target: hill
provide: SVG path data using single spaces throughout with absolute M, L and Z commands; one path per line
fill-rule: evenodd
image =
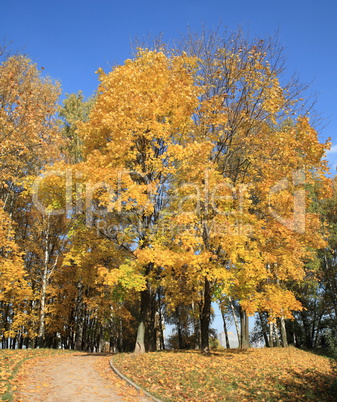
M 287 348 L 257 349 L 249 349 L 245 351 L 233 350 L 218 351 L 207 356 L 195 351 L 180 351 L 156 352 L 139 355 L 131 354 L 122 354 L 116 355 L 111 359 L 114 366 L 134 382 L 162 400 L 169 401 L 248 401 L 337 401 L 337 369 L 334 361 L 325 357 L 291 347 Z

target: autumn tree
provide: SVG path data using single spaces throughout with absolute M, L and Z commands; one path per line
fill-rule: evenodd
M 234 239 L 219 233 L 209 235 L 210 231 L 203 230 L 203 245 L 210 249 L 233 274 L 233 282 L 238 284 L 237 292 L 232 285 L 227 291 L 238 298 L 243 309 L 242 324 L 246 321 L 245 314 L 254 312 L 248 307 L 255 294 L 260 293 L 260 284 L 266 280 L 268 293 L 261 297 L 265 301 L 275 299 L 271 315 L 276 311 L 282 315 L 281 310 L 286 315 L 287 307 L 285 301 L 289 300 L 289 310 L 299 307 L 294 298 L 282 287 L 287 279 L 294 278 L 300 281 L 304 274 L 302 268 L 305 261 L 310 258 L 310 247 L 318 248 L 323 245 L 318 216 L 309 212 L 310 199 L 304 200 L 305 217 L 301 217 L 295 187 L 302 184 L 301 179 L 308 184 L 313 182 L 320 183 L 322 197 L 327 195 L 325 173 L 326 165 L 322 159 L 326 145 L 319 143 L 316 132 L 305 118 L 299 118 L 294 127 L 282 123 L 288 120 L 288 116 L 300 113 L 295 97 L 302 88 L 295 80 L 281 86 L 283 66 L 282 51 L 271 41 L 258 40 L 250 43 L 240 35 L 235 34 L 226 38 L 212 35 L 195 39 L 188 37 L 185 47 L 191 55 L 201 58 L 200 68 L 205 90 L 195 122 L 200 131 L 199 138 L 206 139 L 213 144 L 208 158 L 219 178 L 214 182 L 213 189 L 220 182 L 231 188 L 233 198 L 241 199 L 240 205 L 231 206 L 220 201 L 205 203 L 208 216 L 204 213 L 203 220 L 209 226 L 210 222 L 220 225 L 226 221 L 220 215 L 221 210 L 232 215 L 232 224 L 228 218 L 227 228 L 231 226 Z M 278 182 L 293 180 L 284 193 L 276 191 Z M 212 174 L 209 163 L 208 168 L 209 189 L 212 189 Z M 283 218 L 277 219 L 272 210 L 276 205 Z M 300 218 L 304 219 L 305 233 L 301 233 Z M 217 196 L 226 198 L 226 194 L 217 191 Z M 291 225 L 287 225 L 293 215 L 297 215 Z M 282 300 L 282 307 L 277 305 L 277 296 Z M 245 231 L 245 227 L 253 229 L 250 234 Z M 283 198 L 286 192 L 288 202 Z M 237 223 L 241 224 L 241 234 Z M 273 242 L 273 252 L 269 247 Z M 266 251 L 266 239 L 269 243 Z M 272 280 L 270 271 L 274 271 Z M 295 199 L 290 195 L 295 194 Z
M 295 98 L 301 88 L 295 81 L 282 85 L 280 80 L 283 69 L 282 54 L 272 41 L 260 40 L 249 42 L 239 34 L 223 37 L 212 34 L 199 37 L 190 37 L 181 45 L 184 52 L 198 60 L 198 75 L 195 79 L 195 85 L 200 88 L 199 103 L 193 114 L 194 123 L 189 132 L 175 147 L 179 164 L 174 181 L 176 188 L 176 200 L 171 202 L 166 221 L 169 226 L 179 228 L 175 233 L 170 233 L 164 241 L 158 238 L 158 242 L 139 252 L 144 260 L 163 267 L 169 279 L 178 271 L 186 270 L 190 289 L 194 289 L 199 296 L 202 350 L 207 351 L 212 298 L 221 286 L 224 293 L 240 301 L 242 334 L 241 341 L 242 347 L 248 347 L 247 315 L 259 310 L 269 312 L 270 319 L 291 317 L 291 310 L 300 309 L 300 304 L 287 286 L 287 279 L 301 281 L 304 277 L 303 264 L 314 255 L 309 247 L 321 247 L 323 243 L 318 216 L 309 212 L 310 199 L 303 197 L 303 192 L 295 192 L 298 186 L 315 182 L 320 183 L 322 196 L 327 195 L 325 178 L 326 166 L 322 158 L 327 145 L 319 143 L 316 133 L 306 117 L 299 117 L 293 126 L 285 124 L 289 115 L 299 114 Z
M 8 338 L 15 338 L 16 335 L 19 335 L 21 330 L 27 326 L 27 317 L 25 317 L 25 311 L 28 307 L 28 302 L 32 295 L 31 289 L 28 282 L 27 273 L 24 266 L 23 255 L 15 241 L 14 228 L 15 230 L 15 223 L 10 218 L 0 204 L 0 275 L 1 279 L 0 294 L 1 328 L 2 344 L 2 349 L 13 345 L 8 345 Z
M 56 103 L 59 95 L 59 86 L 47 78 L 42 77 L 36 65 L 23 55 L 6 56 L 0 67 L 0 188 L 1 208 L 7 217 L 1 223 L 6 226 L 10 221 L 10 230 L 6 229 L 8 241 L 12 242 L 11 250 L 17 250 L 6 254 L 16 256 L 16 262 L 17 272 L 21 272 L 22 284 L 26 279 L 28 274 L 27 267 L 23 268 L 18 259 L 20 254 L 23 263 L 27 261 L 27 255 L 26 242 L 29 237 L 29 230 L 25 223 L 25 218 L 30 213 L 32 206 L 31 198 L 24 201 L 25 179 L 36 177 L 42 167 L 51 162 L 57 153 L 58 138 L 55 117 L 57 107 Z M 32 292 L 27 290 L 26 301 L 32 297 Z M 29 310 L 26 306 L 22 312 L 23 316 Z M 9 308 L 13 305 L 8 299 Z M 23 332 L 28 330 L 26 321 L 26 326 Z M 30 331 L 32 336 L 34 331 Z
M 130 264 L 137 272 L 141 268 L 147 281 L 141 300 L 141 318 L 138 342 L 143 345 L 144 322 L 152 320 L 148 316 L 156 285 L 169 286 L 167 281 L 179 279 L 185 271 L 189 292 L 199 306 L 202 350 L 207 351 L 212 298 L 217 287 L 222 286 L 224 292 L 239 300 L 242 309 L 241 324 L 247 323 L 247 315 L 259 310 L 268 310 L 272 319 L 278 315 L 283 319 L 300 306 L 286 284 L 289 279 L 302 280 L 304 261 L 310 257 L 309 246 L 321 244 L 318 218 L 313 214 L 305 214 L 305 233 L 296 232 L 296 221 L 286 225 L 294 212 L 292 195 L 302 179 L 292 178 L 297 171 L 306 176 L 306 182 L 319 181 L 324 189 L 324 145 L 319 144 L 316 133 L 305 118 L 299 118 L 293 127 L 281 123 L 292 113 L 296 113 L 294 94 L 299 89 L 295 84 L 282 86 L 278 78 L 282 70 L 272 44 L 260 40 L 250 43 L 238 35 L 226 39 L 213 37 L 188 42 L 181 56 L 165 56 L 162 51 L 142 52 L 133 60 L 101 77 L 102 83 L 96 103 L 87 125 L 83 126 L 84 141 L 91 177 L 98 182 L 102 176 L 117 196 L 109 206 L 111 210 L 124 209 L 129 213 L 130 228 L 123 233 L 129 235 Z M 275 191 L 274 185 L 287 179 L 294 181 L 285 189 Z M 172 91 L 178 74 L 181 100 L 177 101 Z M 108 206 L 107 191 L 101 191 L 100 202 Z M 242 346 L 247 347 L 247 329 L 242 329 Z M 159 227 L 177 228 L 173 231 L 162 232 Z M 283 219 L 277 219 L 275 208 L 282 212 Z M 127 174 L 121 174 L 121 168 L 127 169 Z M 178 59 L 184 63 L 176 67 Z M 303 208 L 309 207 L 304 200 Z
M 0 81 L 1 101 L 0 105 L 1 149 L 1 169 L 2 191 L 4 202 L 9 203 L 9 192 L 14 190 L 14 178 L 19 179 L 30 174 L 35 173 L 48 161 L 50 161 L 53 154 L 53 146 L 55 142 L 56 125 L 53 117 L 56 111 L 56 104 L 59 94 L 59 88 L 50 79 L 41 77 L 40 72 L 32 62 L 23 56 L 11 56 L 0 65 Z
M 327 240 L 325 247 L 320 250 L 314 263 L 308 267 L 306 279 L 303 283 L 294 285 L 294 290 L 305 308 L 295 316 L 296 320 L 294 323 L 288 325 L 290 333 L 295 340 L 297 346 L 303 346 L 309 348 L 323 346 L 329 346 L 329 342 L 336 345 L 336 332 L 335 334 L 337 306 L 336 299 L 336 263 L 335 259 L 336 249 L 336 177 L 332 177 L 330 182 L 331 186 L 331 194 L 329 198 L 322 199 L 317 188 L 313 187 L 311 190 L 311 196 L 314 201 L 313 206 L 313 210 L 320 215 L 321 219 L 325 226 L 325 237 Z
M 164 304 L 169 315 L 175 312 L 178 321 L 183 317 L 197 329 L 202 351 L 208 353 L 212 301 L 227 299 L 238 303 L 241 322 L 241 347 L 248 347 L 248 316 L 258 312 L 268 317 L 271 329 L 275 321 L 279 321 L 284 345 L 286 341 L 284 319 L 292 317 L 292 311 L 302 309 L 292 286 L 306 277 L 306 267 L 318 248 L 324 246 L 322 226 L 317 213 L 311 207 L 312 201 L 306 189 L 316 186 L 322 198 L 328 195 L 324 154 L 328 144 L 320 144 L 308 117 L 302 114 L 296 100 L 302 88 L 295 80 L 284 84 L 282 52 L 273 41 L 261 40 L 247 41 L 242 34 L 222 35 L 212 34 L 187 37 L 179 49 L 170 52 L 163 46 L 154 50 L 140 49 L 134 58 L 106 73 L 99 69 L 100 86 L 93 102 L 85 102 L 81 94 L 71 95 L 65 100 L 61 114 L 63 135 L 68 140 L 62 150 L 67 159 L 47 168 L 41 180 L 35 181 L 35 203 L 44 215 L 41 221 L 42 247 L 48 262 L 40 272 L 49 278 L 50 315 L 42 326 L 42 308 L 38 333 L 43 337 L 42 327 L 62 334 L 65 344 L 79 348 L 89 344 L 98 349 L 97 338 L 104 339 L 107 331 L 117 332 L 107 322 L 123 317 L 118 326 L 138 316 L 135 352 L 156 349 L 158 336 L 158 316 Z M 60 262 L 62 236 L 69 246 Z M 69 231 L 59 231 L 70 218 L 75 222 Z M 46 138 L 42 136 L 41 155 L 45 149 Z M 139 312 L 133 314 L 138 302 Z M 70 303 L 63 307 L 66 298 Z M 11 113 L 16 113 L 16 103 Z
M 76 94 L 66 94 L 66 97 L 63 101 L 62 106 L 59 111 L 60 123 L 63 136 L 66 140 L 64 152 L 66 153 L 65 158 L 68 163 L 79 163 L 82 159 L 82 149 L 83 147 L 82 140 L 77 132 L 78 124 L 87 121 L 89 113 L 94 101 L 94 98 L 84 99 L 84 94 L 80 91 Z
M 151 245 L 151 235 L 156 232 L 160 212 L 166 204 L 165 194 L 171 178 L 175 170 L 175 158 L 172 144 L 188 132 L 193 111 L 197 104 L 197 91 L 193 84 L 193 72 L 196 61 L 183 55 L 168 57 L 161 51 L 146 51 L 140 51 L 135 59 L 126 61 L 124 65 L 114 68 L 112 72 L 106 74 L 100 71 L 100 84 L 96 101 L 90 114 L 88 123 L 82 125 L 80 132 L 83 140 L 85 161 L 80 168 L 85 180 L 90 181 L 93 190 L 89 195 L 112 214 L 100 220 L 108 222 L 112 218 L 111 231 L 105 234 L 130 253 L 117 272 L 112 269 L 106 280 L 115 283 L 126 275 L 128 286 L 140 290 L 140 308 L 136 350 L 145 351 L 145 326 L 149 349 L 155 349 L 155 298 L 157 286 L 155 280 L 159 273 L 152 263 L 142 264 L 137 257 L 137 251 Z M 99 216 L 93 216 L 93 221 L 99 227 Z

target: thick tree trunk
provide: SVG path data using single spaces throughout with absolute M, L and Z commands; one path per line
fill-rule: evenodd
M 312 341 L 310 324 L 305 312 L 303 311 L 301 311 L 301 315 L 304 329 L 305 333 L 306 347 L 310 349 L 313 347 L 313 343 Z
M 266 347 L 270 347 L 269 342 L 267 331 L 268 331 L 266 323 L 265 318 L 262 314 L 263 313 L 259 312 L 259 317 L 261 325 L 263 336 L 265 343 Z
M 136 343 L 134 351 L 136 353 L 145 353 L 146 350 L 145 345 L 145 340 L 146 324 L 148 313 L 148 311 L 150 307 L 150 292 L 148 286 L 143 290 L 141 292 L 141 300 L 140 311 L 139 322 L 138 326 L 137 333 Z
M 145 321 L 141 321 L 138 326 L 137 333 L 136 345 L 135 348 L 134 353 L 145 353 Z
M 243 349 L 247 349 L 250 347 L 249 338 L 249 318 L 245 312 L 240 307 L 240 325 L 241 323 L 240 330 L 241 328 L 240 337 L 240 348 Z
M 136 353 L 143 353 L 147 350 L 152 351 L 156 351 L 156 329 L 155 325 L 156 319 L 156 297 L 157 291 L 153 292 L 150 285 L 148 281 L 146 281 L 146 288 L 141 291 L 141 297 L 140 310 L 137 333 L 136 343 L 134 351 Z M 146 279 L 150 273 L 153 269 L 153 264 L 151 263 L 146 266 L 145 275 Z
M 281 335 L 282 345 L 283 347 L 287 347 L 288 346 L 287 335 L 285 321 L 283 317 L 280 317 L 280 327 Z
M 211 303 L 210 284 L 207 278 L 205 278 L 204 285 L 204 291 L 203 304 L 200 316 L 201 336 L 201 350 L 205 353 L 209 353 L 209 329 L 211 314 Z
M 150 302 L 146 323 L 146 331 L 145 336 L 147 340 L 147 343 L 148 351 L 156 351 L 157 349 L 157 339 L 156 316 L 156 292 L 152 292 L 150 288 L 149 287 Z
M 21 334 L 20 337 L 18 347 L 19 349 L 23 349 L 24 339 L 24 338 Z
M 281 345 L 279 335 L 279 329 L 277 325 L 274 325 L 275 336 L 276 346 L 276 347 L 280 347 Z

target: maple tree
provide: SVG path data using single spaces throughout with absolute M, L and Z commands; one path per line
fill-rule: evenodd
M 175 170 L 174 162 L 176 158 L 173 152 L 174 142 L 187 132 L 192 121 L 190 116 L 197 104 L 197 91 L 193 84 L 194 78 L 192 72 L 195 67 L 195 59 L 184 56 L 167 57 L 162 51 L 139 51 L 138 56 L 133 60 L 126 61 L 124 65 L 117 67 L 108 75 L 100 71 L 100 85 L 96 101 L 90 114 L 89 121 L 80 128 L 86 160 L 80 168 L 84 176 L 94 184 L 104 182 L 101 186 L 109 187 L 117 196 L 111 201 L 111 194 L 103 189 L 96 196 L 101 204 L 125 221 L 126 226 L 120 226 L 112 221 L 112 225 L 116 225 L 115 241 L 128 250 L 129 256 L 125 263 L 118 269 L 122 276 L 113 269 L 106 276 L 106 282 L 112 284 L 123 281 L 125 286 L 140 290 L 140 320 L 136 345 L 136 350 L 145 351 L 145 321 L 152 321 L 152 329 L 148 328 L 151 348 L 155 348 L 154 329 L 154 320 L 155 310 L 150 307 L 156 293 L 156 286 L 152 279 L 156 273 L 152 262 L 143 264 L 137 257 L 137 251 L 148 246 L 151 242 L 151 232 L 155 231 L 160 212 L 166 204 L 164 196 L 170 179 Z M 124 233 L 118 232 L 119 227 L 124 229 Z
M 336 177 L 332 177 L 330 182 L 331 186 L 331 196 L 326 199 L 322 199 L 317 188 L 313 187 L 311 190 L 311 197 L 314 201 L 313 206 L 313 211 L 319 214 L 325 225 L 325 237 L 327 241 L 326 246 L 318 252 L 316 258 L 307 268 L 307 274 L 303 283 L 294 283 L 293 288 L 294 292 L 304 307 L 303 311 L 295 312 L 295 321 L 288 324 L 289 331 L 295 342 L 298 347 L 304 346 L 308 348 L 322 347 L 330 347 L 333 351 L 335 347 L 336 293 L 336 274 L 335 255 L 336 243 L 335 232 L 336 190 Z
M 305 317 L 302 306 L 306 301 L 302 294 L 309 276 L 312 284 L 316 282 L 314 263 L 318 250 L 326 247 L 323 211 L 316 208 L 312 188 L 322 201 L 330 195 L 330 187 L 324 155 L 329 145 L 321 144 L 305 110 L 301 110 L 297 100 L 302 88 L 295 80 L 284 83 L 282 54 L 273 41 L 261 40 L 248 41 L 240 34 L 221 36 L 203 34 L 199 37 L 187 36 L 178 49 L 169 51 L 164 45 L 153 50 L 139 49 L 134 57 L 107 73 L 98 70 L 100 84 L 95 97 L 85 100 L 82 93 L 67 95 L 56 119 L 59 86 L 41 75 L 36 66 L 23 56 L 8 56 L 0 66 L 0 189 L 2 225 L 0 231 L 4 243 L 2 272 L 9 277 L 16 266 L 20 267 L 13 277 L 21 285 L 16 288 L 17 308 L 8 293 L 1 293 L 1 307 L 9 324 L 3 332 L 16 334 L 13 317 L 22 325 L 21 346 L 24 337 L 31 339 L 25 345 L 62 345 L 69 348 L 101 350 L 107 340 L 112 348 L 131 349 L 132 339 L 136 338 L 135 352 L 164 348 L 163 317 L 177 324 L 179 345 L 184 345 L 183 333 L 208 354 L 213 301 L 218 301 L 223 308 L 234 310 L 235 304 L 240 320 L 240 342 L 242 349 L 249 346 L 248 316 L 259 312 L 266 339 L 272 345 L 276 324 L 279 328 L 283 346 L 287 345 L 286 321 L 297 311 Z M 333 286 L 334 264 L 325 271 Z
M 1 148 L 1 172 L 2 194 L 8 194 L 11 189 L 10 183 L 24 176 L 34 173 L 43 166 L 46 162 L 51 160 L 53 149 L 58 150 L 55 146 L 56 123 L 52 116 L 56 113 L 59 87 L 47 78 L 42 78 L 38 69 L 28 58 L 19 55 L 6 58 L 0 66 L 0 90 L 1 94 L 0 109 L 0 120 L 1 134 L 0 138 Z
M 26 263 L 28 257 L 25 243 L 29 237 L 29 231 L 25 224 L 25 219 L 31 211 L 32 205 L 31 200 L 22 201 L 25 188 L 24 182 L 29 176 L 34 177 L 45 164 L 52 161 L 57 152 L 57 145 L 58 139 L 56 122 L 54 116 L 57 109 L 57 102 L 59 94 L 59 86 L 47 78 L 42 77 L 36 65 L 23 55 L 5 56 L 0 66 L 0 194 L 2 215 L 1 226 L 2 231 L 7 239 L 3 244 L 3 254 L 4 262 L 2 266 L 7 272 L 2 275 L 13 276 L 12 293 L 21 290 L 21 299 L 26 301 L 26 306 L 21 306 L 21 336 L 27 331 L 33 336 L 34 330 L 29 329 L 29 321 L 27 312 L 29 308 L 27 303 L 33 298 Z M 11 300 L 10 293 L 2 292 L 3 318 L 10 324 L 11 311 L 15 303 Z M 18 328 L 12 324 L 10 336 L 17 333 Z M 5 339 L 9 336 L 5 329 Z M 13 261 L 10 269 L 9 260 Z
M 67 94 L 59 111 L 60 123 L 63 136 L 67 139 L 66 145 L 65 147 L 67 152 L 66 160 L 70 163 L 79 163 L 82 159 L 82 142 L 77 130 L 78 123 L 86 121 L 88 118 L 89 113 L 94 101 L 94 97 L 85 100 L 82 92 L 80 91 L 76 94 Z
M 128 308 L 128 304 L 132 306 L 132 295 L 125 295 L 125 291 L 120 284 L 114 284 L 110 278 L 111 282 L 108 286 L 105 279 L 109 271 L 114 270 L 123 283 L 122 272 L 118 271 L 118 267 L 123 264 L 125 255 L 107 238 L 103 239 L 97 236 L 96 229 L 87 229 L 83 223 L 79 223 L 70 235 L 71 239 L 71 245 L 63 261 L 62 266 L 55 275 L 50 291 L 57 301 L 50 308 L 51 315 L 47 323 L 51 330 L 59 332 L 70 348 L 83 349 L 93 349 L 100 350 L 105 341 L 113 339 L 110 346 L 117 349 L 118 344 L 123 344 L 127 350 L 128 327 L 133 320 Z M 121 326 L 124 333 L 119 333 Z M 135 331 L 131 331 L 133 337 Z
M 13 336 L 23 326 L 27 324 L 27 320 L 24 314 L 24 310 L 28 307 L 27 303 L 31 295 L 31 290 L 29 286 L 21 252 L 18 246 L 14 240 L 14 223 L 3 209 L 3 205 L 1 203 L 0 208 L 0 275 L 1 279 L 0 292 L 0 298 L 1 324 L 3 336 L 6 338 Z
M 168 227 L 176 227 L 176 231 L 140 250 L 137 255 L 144 263 L 151 263 L 164 268 L 164 287 L 174 287 L 171 280 L 178 279 L 175 284 L 177 300 L 182 288 L 178 278 L 183 278 L 188 295 L 198 303 L 201 326 L 201 348 L 207 351 L 212 298 L 221 291 L 239 300 L 241 308 L 242 347 L 248 347 L 247 315 L 259 310 L 268 310 L 271 320 L 279 316 L 283 319 L 291 317 L 291 311 L 299 309 L 300 304 L 286 285 L 288 279 L 302 280 L 304 262 L 312 257 L 309 247 L 324 247 L 318 216 L 307 212 L 311 200 L 301 200 L 301 207 L 293 197 L 296 185 L 320 182 L 322 198 L 327 194 L 326 166 L 322 158 L 328 145 L 319 143 L 316 133 L 306 118 L 300 118 L 293 126 L 283 123 L 284 119 L 296 109 L 289 88 L 280 86 L 278 65 L 268 61 L 267 57 L 271 55 L 267 44 L 261 40 L 250 44 L 234 37 L 224 43 L 202 40 L 188 43 L 187 49 L 193 57 L 198 57 L 198 78 L 195 83 L 200 89 L 199 103 L 193 114 L 193 126 L 180 143 L 174 145 L 179 166 L 175 176 L 176 200 L 171 202 L 168 214 L 164 218 Z M 294 206 L 306 211 L 291 222 L 291 216 L 299 214 Z M 284 183 L 289 178 L 293 181 L 289 185 L 278 188 L 277 183 Z M 292 178 L 296 173 L 305 179 Z M 305 229 L 301 234 L 301 223 Z
M 171 55 L 160 49 L 156 51 L 140 50 L 136 57 L 106 74 L 100 71 L 100 87 L 87 123 L 80 124 L 78 132 L 83 142 L 84 162 L 76 167 L 84 182 L 90 181 L 89 192 L 95 211 L 89 209 L 89 217 L 105 236 L 127 251 L 126 262 L 117 269 L 107 267 L 106 283 L 112 285 L 121 280 L 123 270 L 127 270 L 131 288 L 140 290 L 140 321 L 137 341 L 138 349 L 143 352 L 146 332 L 150 349 L 155 347 L 155 318 L 157 289 L 161 286 L 168 303 L 173 309 L 186 297 L 186 302 L 198 305 L 202 349 L 207 351 L 212 299 L 220 292 L 240 300 L 241 309 L 242 346 L 247 348 L 247 314 L 267 310 L 271 320 L 291 318 L 291 311 L 299 309 L 300 305 L 286 285 L 288 280 L 302 280 L 304 276 L 303 263 L 312 256 L 309 247 L 323 247 L 319 221 L 316 215 L 307 213 L 310 200 L 302 200 L 306 222 L 290 220 L 299 207 L 292 197 L 301 180 L 291 177 L 296 173 L 305 176 L 306 184 L 321 182 L 322 193 L 326 193 L 325 166 L 322 160 L 326 146 L 318 142 L 316 133 L 304 117 L 293 124 L 282 123 L 295 109 L 290 89 L 280 85 L 278 65 L 267 61 L 271 49 L 262 41 L 251 43 L 236 39 L 221 46 L 214 42 L 211 49 L 204 43 L 196 49 L 190 46 L 179 55 Z M 294 181 L 280 190 L 274 185 L 288 178 Z M 102 221 L 113 229 L 107 236 Z M 301 224 L 305 225 L 305 232 L 301 233 Z M 282 218 L 275 211 L 282 211 Z

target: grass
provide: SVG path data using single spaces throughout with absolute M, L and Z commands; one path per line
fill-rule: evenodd
M 17 373 L 23 362 L 31 358 L 42 357 L 48 356 L 56 354 L 65 353 L 65 350 L 39 349 L 28 349 L 20 350 L 0 349 L 0 400 L 10 402 L 13 400 L 13 393 L 16 389 L 17 377 Z
M 203 401 L 207 402 L 218 401 L 262 401 L 266 402 L 279 401 L 337 401 L 337 366 L 334 360 L 305 351 L 290 347 L 284 348 L 218 351 L 206 356 L 196 351 L 175 351 L 147 353 L 143 355 L 125 354 L 120 354 L 113 356 L 113 363 L 123 374 L 142 387 L 165 402 L 180 401 Z M 9 402 L 13 401 L 13 393 L 20 382 L 18 371 L 23 362 L 31 358 L 40 358 L 66 352 L 62 350 L 38 349 L 27 350 L 0 350 L 0 400 Z M 125 384 L 120 384 L 120 388 L 124 390 Z M 108 367 L 108 356 L 104 367 Z M 115 385 L 117 379 L 111 379 Z
M 213 353 L 209 356 L 203 355 L 196 351 L 156 352 L 142 355 L 126 354 L 121 354 L 113 356 L 113 362 L 120 371 L 133 381 L 163 401 L 230 401 L 337 401 L 336 385 L 337 372 L 335 363 L 330 359 L 291 347 L 287 348 L 259 349 L 250 349 L 246 351 L 231 350 Z

